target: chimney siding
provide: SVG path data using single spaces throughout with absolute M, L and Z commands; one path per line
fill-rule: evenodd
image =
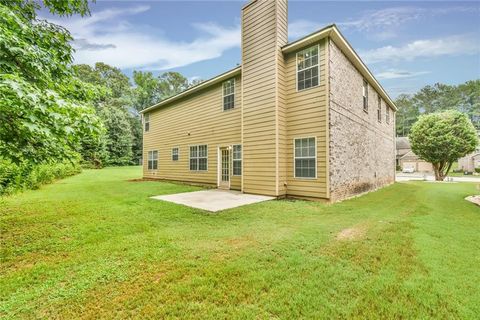
M 242 11 L 242 127 L 243 163 L 243 191 L 249 193 L 267 194 L 275 196 L 282 196 L 286 193 L 284 185 L 286 178 L 286 162 L 285 151 L 286 139 L 284 77 L 285 72 L 283 55 L 280 48 L 287 43 L 287 0 L 257 0 L 244 7 Z

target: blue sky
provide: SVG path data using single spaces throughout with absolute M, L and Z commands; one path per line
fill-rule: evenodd
M 456 2 L 358 1 L 301 1 L 289 0 L 289 39 L 294 40 L 331 23 L 335 23 L 393 98 L 402 93 L 411 93 L 426 85 L 438 82 L 456 84 L 480 77 L 480 2 Z M 68 28 L 75 38 L 75 62 L 92 64 L 99 61 L 118 67 L 130 75 L 134 69 L 151 71 L 156 74 L 170 70 L 178 71 L 191 79 L 207 79 L 234 67 L 240 62 L 240 10 L 247 1 L 111 1 L 97 0 L 91 7 L 92 15 L 85 18 L 75 17 L 63 18 L 53 17 L 44 12 L 43 16 Z

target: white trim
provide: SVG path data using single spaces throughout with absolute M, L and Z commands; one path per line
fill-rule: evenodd
M 171 149 L 171 161 L 176 162 L 178 162 L 180 158 L 180 148 L 177 146 L 173 146 Z M 173 149 L 177 149 L 177 155 L 178 159 L 177 160 L 173 160 Z
M 144 113 L 146 114 L 142 114 L 142 121 L 143 119 L 142 123 L 143 131 L 145 133 L 150 131 L 150 113 Z M 148 122 L 148 130 L 146 130 L 146 125 Z M 148 121 L 146 121 L 146 118 L 148 118 Z
M 318 179 L 318 163 L 317 158 L 318 156 L 317 151 L 318 153 L 317 142 L 317 136 L 302 136 L 300 137 L 294 137 L 293 140 L 293 175 L 295 179 L 304 180 L 313 180 Z M 295 140 L 306 139 L 311 139 L 309 138 L 314 138 L 315 142 L 315 177 L 297 177 L 296 174 L 296 169 L 295 160 L 297 159 L 295 155 Z M 312 157 L 307 157 L 310 158 Z
M 232 148 L 231 159 L 232 164 L 231 168 L 232 168 L 231 176 L 235 176 L 238 177 L 243 176 L 243 148 L 242 144 L 236 143 L 237 144 L 232 144 Z M 233 162 L 235 161 L 239 161 L 241 162 L 241 166 L 242 174 L 238 175 L 234 174 L 234 169 Z M 241 155 L 240 159 L 234 159 L 234 147 L 236 146 L 241 146 Z
M 159 163 L 159 154 L 158 149 L 156 150 L 148 150 L 147 153 L 147 171 L 158 171 Z M 149 167 L 149 163 L 150 161 L 154 161 L 156 160 L 157 162 L 157 168 L 154 168 L 150 169 Z M 157 157 L 150 160 L 150 153 L 154 154 L 152 153 L 155 152 L 156 152 Z M 153 165 L 152 166 L 153 168 Z
M 192 172 L 199 173 L 203 173 L 208 172 L 208 153 L 209 155 L 208 148 L 208 144 L 191 144 L 193 145 L 188 145 L 188 152 L 189 156 L 188 159 L 188 163 L 189 171 Z M 198 170 L 199 166 L 199 161 L 197 161 L 197 170 L 194 170 L 190 169 L 190 165 L 191 153 L 190 147 L 194 147 L 195 146 L 206 146 L 207 154 L 207 158 L 206 156 L 207 161 L 206 163 L 207 167 L 206 170 Z M 196 159 L 199 159 L 198 154 L 198 147 L 197 149 L 197 155 Z
M 310 46 L 302 49 L 298 51 L 295 53 L 296 59 L 296 71 L 295 76 L 296 74 L 295 82 L 296 92 L 300 92 L 314 88 L 319 87 L 321 78 L 320 77 L 320 43 L 316 44 L 317 48 L 317 66 L 316 64 L 317 70 L 318 83 L 317 85 L 306 88 L 299 90 L 298 85 L 298 71 L 299 73 L 298 66 L 298 54 L 302 52 L 311 48 L 315 47 L 315 45 Z M 313 66 L 309 68 L 314 68 L 314 66 Z
M 236 108 L 235 100 L 236 88 L 236 82 L 235 77 L 233 77 L 222 82 L 222 88 L 221 86 L 222 94 L 222 112 L 227 112 Z M 224 93 L 224 86 L 226 82 L 231 81 L 229 80 L 233 80 L 233 93 L 227 96 L 233 95 L 233 107 L 228 109 L 225 109 L 224 98 L 226 97 Z
M 232 159 L 232 155 L 233 149 L 231 145 L 221 145 L 217 147 L 217 188 L 221 188 L 221 182 L 222 168 L 223 162 L 222 164 L 223 158 L 222 160 L 221 150 L 226 148 L 229 152 L 230 160 Z M 231 188 L 232 167 L 231 161 L 229 161 L 229 173 L 228 190 L 232 189 Z

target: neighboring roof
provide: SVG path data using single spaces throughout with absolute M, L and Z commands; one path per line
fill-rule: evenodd
M 412 151 L 410 151 L 400 158 L 400 159 L 404 160 L 419 161 L 425 161 L 421 159 Z
M 156 104 L 140 111 L 140 113 L 144 113 L 151 110 L 172 102 L 179 99 L 189 95 L 202 89 L 212 85 L 223 81 L 233 76 L 235 76 L 241 73 L 241 66 L 237 67 L 210 79 L 202 82 L 183 91 L 178 94 L 163 100 Z
M 317 42 L 327 36 L 331 38 L 353 64 L 381 96 L 392 109 L 396 111 L 397 109 L 395 104 L 378 82 L 373 75 L 338 29 L 334 23 L 313 33 L 283 46 L 281 50 L 285 53 L 293 52 L 311 43 Z M 238 67 L 212 78 L 177 94 L 139 112 L 144 113 L 182 98 L 209 86 L 215 84 L 241 73 L 241 66 Z
M 411 149 L 410 143 L 409 142 L 408 137 L 396 137 L 396 148 L 397 150 L 402 149 Z

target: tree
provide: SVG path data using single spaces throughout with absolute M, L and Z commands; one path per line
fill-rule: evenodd
M 434 169 L 436 181 L 443 181 L 449 172 L 453 163 L 467 154 L 473 152 L 478 144 L 477 132 L 471 122 L 466 115 L 458 111 L 449 110 L 441 113 L 434 113 L 420 116 L 419 120 L 413 125 L 409 137 L 413 152 L 422 159 L 431 163 Z
M 177 72 L 166 72 L 159 76 L 160 99 L 165 99 L 187 89 L 189 85 L 188 79 L 184 77 L 184 76 Z
M 133 137 L 129 120 L 128 115 L 120 109 L 110 106 L 106 106 L 101 110 L 99 114 L 106 128 L 106 147 L 108 154 L 107 164 L 112 165 L 127 165 L 131 164 L 132 158 L 132 149 Z
M 36 2 L 27 0 L 0 0 L 0 156 L 16 163 L 27 161 L 38 163 L 74 158 L 83 138 L 95 139 L 101 133 L 101 125 L 90 103 L 84 99 L 92 96 L 91 88 L 83 86 L 72 74 L 70 66 L 73 50 L 70 44 L 72 38 L 67 30 L 46 21 L 37 19 L 36 12 L 40 7 Z M 45 0 L 44 5 L 54 14 L 67 15 L 78 13 L 82 15 L 88 14 L 87 0 L 73 0 L 65 1 Z
M 396 117 L 396 130 L 397 136 L 407 136 L 411 127 L 421 114 L 426 114 L 444 111 L 450 109 L 454 109 L 467 114 L 476 128 L 480 131 L 480 80 L 476 79 L 456 86 L 452 86 L 438 83 L 432 86 L 426 86 L 413 95 L 400 94 L 396 100 L 398 111 Z
M 133 80 L 136 86 L 134 90 L 135 101 L 134 102 L 134 106 L 137 111 L 140 111 L 154 104 L 160 100 L 162 96 L 160 90 L 159 81 L 151 72 L 133 71 Z

